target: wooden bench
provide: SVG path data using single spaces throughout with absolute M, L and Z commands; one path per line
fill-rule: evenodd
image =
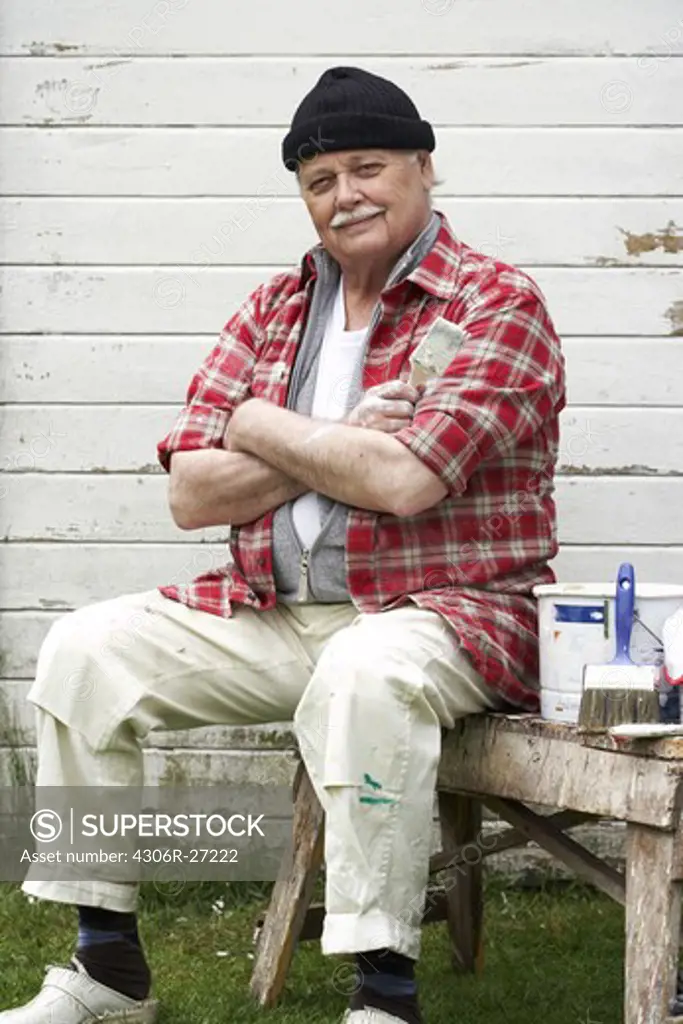
M 671 1019 L 668 1008 L 676 990 L 683 876 L 681 801 L 683 794 L 683 739 L 617 742 L 606 736 L 583 736 L 576 727 L 547 722 L 534 716 L 490 715 L 469 717 L 445 733 L 437 787 L 442 850 L 431 858 L 430 872 L 441 875 L 440 887 L 429 887 L 423 923 L 446 919 L 452 944 L 454 969 L 465 973 L 482 970 L 482 862 L 487 855 L 534 841 L 581 878 L 625 906 L 625 991 L 624 1024 L 667 1024 Z M 297 942 L 321 936 L 324 908 L 310 903 L 323 858 L 323 813 L 304 767 L 300 763 L 294 783 L 293 853 L 281 867 L 269 906 L 259 925 L 251 992 L 263 1007 L 273 1005 L 281 995 Z M 626 822 L 625 873 L 605 863 L 566 833 L 575 825 L 596 818 Z M 484 805 L 511 826 L 485 831 L 481 823 Z

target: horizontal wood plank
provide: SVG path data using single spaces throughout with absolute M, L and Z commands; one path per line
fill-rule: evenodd
M 57 57 L 0 60 L 0 79 L 5 84 L 0 99 L 0 124 L 13 125 L 29 124 L 271 126 L 287 127 L 301 99 L 330 64 L 329 57 L 236 58 L 232 56 L 174 59 L 138 57 L 97 61 L 68 55 Z M 683 59 L 671 56 L 666 62 L 647 55 L 639 58 L 538 58 L 521 61 L 513 58 L 372 58 L 371 70 L 404 88 L 434 127 L 445 125 L 671 125 L 683 123 L 683 111 L 677 97 L 683 93 Z
M 71 544 L 169 544 L 192 548 L 197 545 L 220 546 L 227 538 L 228 527 L 214 526 L 199 530 L 181 530 L 174 524 L 168 509 L 166 475 L 77 474 L 73 475 L 25 473 L 0 476 L 0 536 L 4 542 L 20 543 L 67 542 Z M 683 481 L 680 477 L 586 476 L 556 476 L 556 489 L 560 542 L 567 545 L 625 544 L 636 545 L 683 544 L 679 511 L 683 497 Z
M 0 129 L 0 145 L 5 156 L 0 164 L 0 193 L 8 195 L 259 196 L 261 209 L 266 208 L 274 195 L 297 195 L 294 177 L 280 162 L 281 128 L 206 128 L 200 131 L 189 128 L 6 128 Z M 438 128 L 434 158 L 438 177 L 444 181 L 434 195 L 464 196 L 666 196 L 683 194 L 683 143 L 680 131 L 661 128 L 613 128 L 597 131 L 590 128 Z
M 643 582 L 680 584 L 683 579 L 683 545 L 638 546 L 625 544 L 579 545 L 563 544 L 558 556 L 552 563 L 559 580 L 566 582 L 611 581 L 620 562 L 627 559 L 635 565 L 639 581 Z M 48 612 L 39 610 L 19 611 L 5 611 L 0 613 L 0 678 L 30 679 L 34 676 L 38 650 L 53 621 L 67 609 L 57 612 Z M 105 599 L 123 592 L 119 584 L 119 577 L 116 575 L 109 580 L 97 583 L 96 589 L 89 587 L 81 588 L 72 607 L 80 606 L 93 600 Z M 63 556 L 51 562 L 64 572 L 69 572 L 74 558 L 74 550 L 63 549 Z M 122 549 L 123 556 L 139 557 L 141 550 L 137 545 Z M 165 566 L 157 568 L 158 574 L 151 585 L 164 581 L 167 572 Z M 37 583 L 34 595 L 29 595 L 32 605 L 37 605 L 41 597 L 41 587 Z M 86 559 L 95 557 L 97 552 L 89 548 L 76 558 Z M 0 590 L 0 603 L 4 603 L 4 585 Z
M 0 408 L 0 435 L 3 440 L 3 470 L 13 472 L 130 472 L 134 473 L 163 472 L 156 461 L 156 445 L 172 427 L 183 399 L 179 394 L 177 405 L 7 405 Z M 589 407 L 573 406 L 561 412 L 558 462 L 561 471 L 577 474 L 683 475 L 683 408 L 661 408 Z M 0 492 L 9 486 L 0 479 Z
M 551 736 L 552 729 L 540 728 L 535 736 L 521 724 L 509 729 L 505 719 L 471 717 L 460 722 L 444 741 L 438 783 L 445 788 L 480 795 L 494 795 L 512 800 L 529 801 L 532 792 L 534 804 L 561 809 L 567 808 L 602 817 L 641 822 L 661 829 L 673 829 L 677 824 L 681 786 L 681 769 L 667 762 L 628 756 L 620 752 L 587 747 L 576 736 L 563 740 Z
M 185 548 L 221 546 L 227 535 L 227 528 L 213 527 L 197 531 L 182 531 L 173 524 L 167 504 L 167 482 L 164 475 L 75 475 L 71 476 L 29 474 L 0 477 L 0 485 L 5 487 L 4 500 L 0 501 L 0 535 L 4 541 L 27 543 L 59 542 L 108 544 L 171 544 Z M 556 480 L 560 543 L 573 545 L 620 544 L 642 545 L 683 544 L 681 517 L 678 513 L 683 495 L 683 481 L 680 477 L 558 476 Z
M 593 854 L 570 836 L 565 834 L 562 827 L 552 822 L 551 816 L 539 815 L 529 809 L 525 804 L 512 800 L 505 800 L 495 797 L 486 799 L 486 805 L 515 828 L 522 831 L 529 841 L 534 841 L 554 857 L 566 865 L 579 879 L 603 892 L 623 905 L 625 901 L 625 885 L 624 876 L 613 867 Z
M 45 610 L 63 610 L 126 593 L 147 591 L 162 585 L 187 583 L 202 573 L 219 569 L 230 561 L 226 544 L 153 545 L 130 548 L 110 544 L 94 545 L 43 544 L 3 545 L 0 549 L 0 607 L 17 609 L 38 608 Z
M 78 267 L 3 267 L 0 271 L 0 285 L 3 291 L 0 330 L 5 333 L 136 333 L 203 333 L 215 335 L 253 289 L 286 267 L 281 265 L 269 267 L 174 267 L 170 268 Z M 601 269 L 533 268 L 532 276 L 545 293 L 549 310 L 561 335 L 660 336 L 683 332 L 683 270 L 619 268 Z
M 551 563 L 558 579 L 563 582 L 612 581 L 618 566 L 623 560 L 629 560 L 635 565 L 639 581 L 644 582 L 681 584 L 683 580 L 683 547 L 667 543 L 649 546 L 613 543 L 608 536 L 600 545 L 562 543 L 559 553 Z M 583 510 L 587 519 L 593 515 L 588 504 Z
M 0 263 L 127 265 L 257 265 L 296 262 L 318 240 L 301 198 L 271 196 L 266 199 L 196 199 L 6 198 L 0 200 Z M 560 266 L 683 266 L 683 199 L 548 199 L 522 198 L 458 199 L 445 197 L 435 205 L 448 216 L 459 238 L 479 251 L 512 264 Z
M 190 749 L 162 749 L 149 747 L 143 751 L 145 785 L 151 787 L 159 785 L 196 786 L 224 785 L 229 781 L 230 786 L 249 785 L 274 786 L 291 788 L 297 764 L 297 757 L 289 751 L 245 751 L 237 750 L 205 751 Z M 0 747 L 0 786 L 27 785 L 35 778 L 36 752 L 34 747 Z M 283 805 L 283 818 L 287 818 L 287 808 Z
M 212 726 L 181 730 L 155 730 L 143 741 L 146 748 L 157 748 L 192 747 L 205 750 L 229 750 L 266 751 L 296 749 L 297 742 L 292 730 L 291 721 L 250 726 Z M 0 678 L 0 748 L 8 746 L 29 746 L 35 744 L 35 722 L 34 707 L 27 699 L 31 684 L 31 680 L 5 679 Z
M 0 403 L 148 403 L 173 404 L 182 400 L 193 374 L 215 344 L 216 337 L 208 335 L 134 337 L 103 335 L 6 336 L 0 338 Z M 635 338 L 568 337 L 562 341 L 567 365 L 567 392 L 570 405 L 676 406 L 683 404 L 679 378 L 683 362 L 683 337 Z
M 162 584 L 189 582 L 198 575 L 228 564 L 230 557 L 225 543 L 197 544 L 82 543 L 70 544 L 44 541 L 6 544 L 0 550 L 0 609 L 63 610 L 122 594 L 146 590 Z M 647 494 L 632 494 L 628 508 L 619 502 L 630 499 L 616 483 L 595 496 L 604 500 L 593 504 L 588 515 L 588 506 L 571 494 L 558 496 L 560 533 L 566 535 L 572 531 L 579 535 L 582 548 L 609 544 L 612 548 L 576 554 L 565 547 L 561 557 L 563 579 L 613 578 L 616 565 L 630 554 L 638 557 L 639 579 L 681 583 L 681 547 L 683 543 L 680 518 L 675 511 L 679 506 L 659 507 L 656 500 L 674 496 L 650 481 Z M 637 551 L 643 544 L 655 551 Z M 675 545 L 674 551 L 668 551 L 667 545 Z M 674 494 L 680 497 L 680 486 Z
M 48 0 L 35 0 L 30 4 L 3 5 L 0 26 L 1 53 L 10 54 L 208 54 L 227 51 L 235 55 L 282 54 L 284 46 L 290 54 L 326 53 L 334 58 L 355 54 L 364 58 L 378 54 L 451 53 L 455 46 L 462 54 L 598 54 L 683 53 L 683 43 L 677 29 L 679 14 L 668 0 L 653 0 L 645 6 L 635 1 L 602 0 L 599 5 L 586 0 L 558 0 L 550 6 L 542 0 L 526 0 L 522 14 L 512 6 L 501 5 L 492 16 L 491 4 L 483 0 L 427 0 L 423 3 L 398 6 L 391 0 L 374 0 L 371 9 L 361 0 L 351 0 L 342 6 L 309 0 L 298 0 L 296 18 L 286 6 L 273 5 L 264 23 L 264 9 L 257 5 L 240 7 L 238 31 L 232 13 L 221 0 L 179 0 L 150 4 L 148 0 L 120 0 L 116 4 L 94 7 L 89 0 L 73 0 L 67 5 L 55 5 Z

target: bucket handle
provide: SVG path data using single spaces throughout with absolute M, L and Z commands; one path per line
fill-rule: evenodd
M 657 641 L 663 651 L 663 640 L 649 627 L 645 623 L 640 616 L 637 610 L 634 610 L 633 617 L 635 621 L 639 622 L 640 625 Z

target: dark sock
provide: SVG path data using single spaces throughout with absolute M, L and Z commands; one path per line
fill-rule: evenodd
M 360 988 L 350 999 L 350 1009 L 361 1009 L 366 1006 L 380 1009 L 411 1024 L 421 1024 L 421 1020 L 415 976 L 415 961 L 403 955 L 387 949 L 380 949 L 356 954 L 356 966 L 361 973 L 362 981 Z
M 151 984 L 151 974 L 139 938 L 136 914 L 114 912 L 100 908 L 79 906 L 79 925 L 76 957 L 93 979 L 114 990 L 133 999 L 142 1000 L 148 996 Z

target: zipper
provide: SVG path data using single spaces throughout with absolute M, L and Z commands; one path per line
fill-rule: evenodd
M 307 549 L 303 549 L 300 560 L 300 575 L 297 599 L 300 602 L 306 602 L 308 598 L 308 580 L 310 551 Z

